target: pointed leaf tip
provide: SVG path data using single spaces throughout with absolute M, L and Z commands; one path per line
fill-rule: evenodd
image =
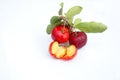
M 63 1 L 62 3 L 61 1 L 60 6 L 63 7 L 64 5 Z

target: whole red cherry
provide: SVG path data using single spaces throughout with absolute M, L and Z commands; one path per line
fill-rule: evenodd
M 87 36 L 85 32 L 75 31 L 77 32 L 71 32 L 69 37 L 69 41 L 71 45 L 72 44 L 75 45 L 78 49 L 83 47 L 87 42 Z
M 64 43 L 68 41 L 69 39 L 69 28 L 67 26 L 61 25 L 59 25 L 55 27 L 52 31 L 51 35 L 52 39 L 59 42 L 60 43 Z

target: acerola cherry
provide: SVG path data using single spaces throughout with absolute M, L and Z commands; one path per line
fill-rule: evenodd
M 67 27 L 63 25 L 58 25 L 60 26 L 56 26 L 52 31 L 52 34 L 51 35 L 52 39 L 59 42 L 59 43 L 63 43 L 68 41 L 69 39 L 69 31 L 68 27 Z
M 77 47 L 76 49 L 75 45 L 69 45 L 68 47 L 66 46 L 61 46 L 63 45 L 59 46 L 61 45 L 56 41 L 54 41 L 50 43 L 49 49 L 50 55 L 52 55 L 54 58 L 59 59 L 66 60 L 70 60 L 74 58 L 76 56 L 77 52 Z
M 87 36 L 85 32 L 75 31 L 77 32 L 71 32 L 69 37 L 69 41 L 71 45 L 72 44 L 75 45 L 78 49 L 83 47 L 87 42 Z

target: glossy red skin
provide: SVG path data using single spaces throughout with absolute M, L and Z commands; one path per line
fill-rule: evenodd
M 68 28 L 63 26 L 64 25 L 58 25 L 60 26 L 56 26 L 52 31 L 52 34 L 51 35 L 52 39 L 59 42 L 60 43 L 64 43 L 68 41 L 69 39 L 69 29 Z
M 71 32 L 70 35 L 69 40 L 70 44 L 71 44 L 75 45 L 78 49 L 83 47 L 87 42 L 87 36 L 85 32 L 82 32 L 78 31 L 76 32 Z

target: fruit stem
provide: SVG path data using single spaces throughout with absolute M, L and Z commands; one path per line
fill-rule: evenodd
M 63 26 L 62 31 L 62 33 L 66 32 L 64 30 L 65 28 Z
M 78 35 L 76 31 L 75 32 L 75 36 L 77 36 Z
M 68 40 L 66 43 L 67 48 L 68 47 L 69 47 L 70 44 Z
M 69 41 L 68 41 L 64 43 L 60 43 L 59 46 L 69 47 L 70 45 Z
M 69 23 L 67 19 L 63 16 L 61 14 L 60 18 L 69 26 L 73 28 L 74 27 L 70 24 Z

